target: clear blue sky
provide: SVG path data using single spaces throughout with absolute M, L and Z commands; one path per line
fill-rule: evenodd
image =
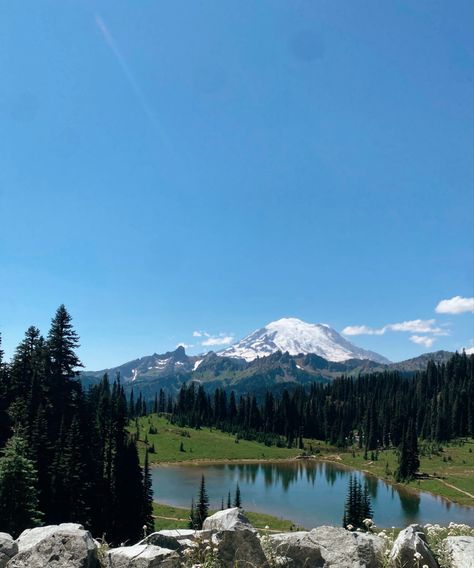
M 98 1 L 33 0 L 0 3 L 0 328 L 9 357 L 29 324 L 36 324 L 46 333 L 57 305 L 66 303 L 82 341 L 80 354 L 89 370 L 111 366 L 142 355 L 174 348 L 178 342 L 195 345 L 190 352 L 202 351 L 203 338 L 224 342 L 286 315 L 329 324 L 340 331 L 348 326 L 368 326 L 350 340 L 397 360 L 429 350 L 469 346 L 474 338 L 473 317 L 468 304 L 436 314 L 435 307 L 443 299 L 474 297 L 473 284 L 473 123 L 473 9 L 471 1 L 383 1 L 160 1 L 156 0 Z M 402 326 L 402 332 L 386 325 L 421 319 L 435 322 Z

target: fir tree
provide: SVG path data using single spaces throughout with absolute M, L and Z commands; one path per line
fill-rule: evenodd
M 360 482 L 355 476 L 351 475 L 349 479 L 347 496 L 344 509 L 343 522 L 343 526 L 346 528 L 354 528 L 366 530 L 366 527 L 364 521 L 367 519 L 372 519 L 373 514 L 370 497 L 367 485 L 365 485 L 363 490 Z
M 16 538 L 24 529 L 33 527 L 40 524 L 42 517 L 38 507 L 37 473 L 33 463 L 28 457 L 26 441 L 16 433 L 6 444 L 3 456 L 0 460 L 0 525 L 3 531 L 7 531 Z
M 205 479 L 203 474 L 201 481 L 198 499 L 195 512 L 195 518 L 196 524 L 199 529 L 202 529 L 203 522 L 207 518 L 209 509 L 209 501 L 206 489 Z
M 241 493 L 240 488 L 238 483 L 237 482 L 236 488 L 234 500 L 234 507 L 238 507 L 240 508 L 242 504 L 241 499 Z
M 150 474 L 148 450 L 145 450 L 145 458 L 143 474 L 143 525 L 147 527 L 146 532 L 148 534 L 154 531 L 153 504 L 153 492 L 151 474 Z
M 83 366 L 75 352 L 79 345 L 79 338 L 72 325 L 72 318 L 63 304 L 58 309 L 52 321 L 48 337 L 49 352 L 51 360 L 51 371 L 54 378 L 75 378 L 79 373 L 78 368 Z
M 405 431 L 403 439 L 400 447 L 399 462 L 395 475 L 397 482 L 406 482 L 411 480 L 415 477 L 420 465 L 419 458 L 417 437 L 413 422 L 414 421 L 410 421 Z

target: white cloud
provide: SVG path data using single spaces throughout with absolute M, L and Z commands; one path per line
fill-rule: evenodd
M 194 346 L 193 344 L 189 344 L 182 342 L 181 342 L 176 345 L 176 348 L 181 347 L 185 348 L 183 349 L 193 348 Z
M 435 326 L 437 320 L 433 319 L 425 320 L 418 319 L 414 320 L 405 321 L 400 323 L 388 324 L 386 328 L 393 331 L 407 332 L 430 333 L 436 334 L 444 332 L 441 328 Z
M 454 296 L 453 298 L 440 301 L 434 310 L 438 313 L 449 314 L 458 314 L 466 312 L 474 313 L 474 298 L 467 298 L 459 296 Z
M 383 335 L 388 331 L 419 333 L 430 333 L 436 335 L 448 335 L 447 331 L 436 325 L 436 319 L 425 320 L 417 319 L 396 323 L 388 324 L 380 328 L 373 328 L 363 325 L 349 326 L 343 329 L 342 334 L 352 336 L 359 335 Z
M 417 335 L 412 335 L 411 337 L 410 335 L 410 340 L 414 343 L 421 345 L 422 345 L 428 348 L 431 347 L 436 340 L 434 337 L 430 337 Z
M 363 325 L 357 325 L 355 326 L 348 326 L 343 329 L 342 332 L 345 335 L 351 336 L 362 335 L 382 335 L 386 332 L 384 328 L 380 329 L 376 329 Z
M 465 349 L 465 353 L 468 355 L 474 355 L 474 347 L 470 347 Z
M 228 345 L 232 343 L 234 341 L 234 337 L 231 335 L 220 334 L 217 336 L 209 336 L 203 341 L 202 341 L 201 345 L 206 346 L 211 346 Z
M 197 330 L 195 331 L 193 331 L 193 337 L 211 337 L 211 335 L 205 331 Z

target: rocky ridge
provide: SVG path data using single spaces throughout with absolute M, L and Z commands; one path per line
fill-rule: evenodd
M 412 525 L 401 531 L 393 545 L 388 545 L 385 535 L 346 530 L 340 527 L 322 526 L 311 530 L 260 536 L 240 508 L 232 508 L 215 513 L 205 521 L 202 530 L 164 530 L 151 534 L 137 544 L 109 549 L 98 542 L 81 525 L 69 523 L 25 530 L 16 540 L 5 533 L 0 533 L 0 568 L 182 568 L 228 568 L 247 567 L 270 568 L 279 567 L 304 568 L 421 568 L 440 568 L 428 544 L 422 526 Z M 449 556 L 450 568 L 474 568 L 474 536 L 450 536 L 442 542 Z

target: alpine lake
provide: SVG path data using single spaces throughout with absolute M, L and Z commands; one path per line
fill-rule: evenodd
M 308 529 L 325 524 L 341 526 L 350 475 L 354 475 L 363 483 L 367 484 L 371 498 L 374 522 L 380 527 L 404 527 L 412 523 L 446 525 L 452 522 L 474 525 L 474 508 L 458 505 L 426 492 L 409 490 L 361 472 L 351 470 L 331 462 L 307 460 L 296 460 L 286 462 L 173 465 L 160 465 L 152 469 L 154 499 L 158 502 L 178 507 L 190 507 L 192 498 L 196 498 L 202 475 L 204 475 L 211 509 L 220 509 L 222 500 L 226 506 L 228 493 L 233 497 L 237 484 L 240 488 L 243 508 L 291 520 L 296 526 Z

